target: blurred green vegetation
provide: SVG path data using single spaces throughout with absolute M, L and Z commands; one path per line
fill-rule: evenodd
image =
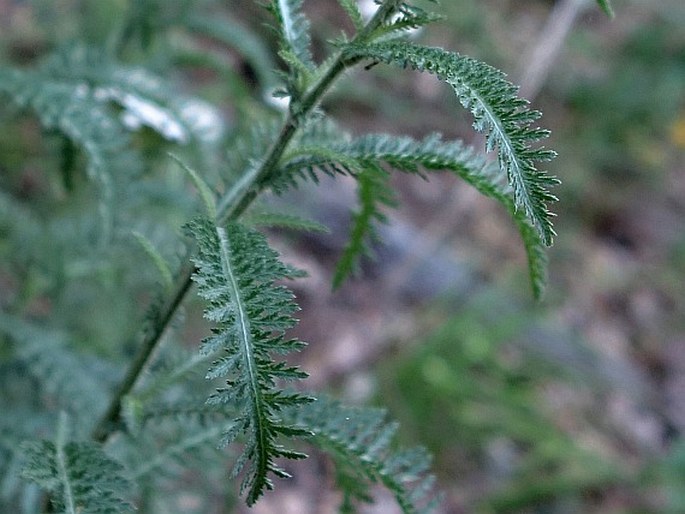
M 509 292 L 493 289 L 478 295 L 425 339 L 413 341 L 409 350 L 400 358 L 381 366 L 377 379 L 379 403 L 387 406 L 399 420 L 408 440 L 420 440 L 434 453 L 439 474 L 449 478 L 447 489 L 462 501 L 468 512 L 497 513 L 532 512 L 596 512 L 593 499 L 616 487 L 636 487 L 637 471 L 628 469 L 610 447 L 601 448 L 601 441 L 582 440 L 601 427 L 589 426 L 591 415 L 568 397 L 583 398 L 606 391 L 606 385 L 590 364 L 599 357 L 581 343 L 544 328 L 540 309 L 511 308 Z M 431 316 L 444 317 L 447 311 L 440 309 Z M 560 353 L 555 356 L 549 347 L 555 348 Z

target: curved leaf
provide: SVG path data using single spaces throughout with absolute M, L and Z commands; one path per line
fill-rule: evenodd
M 338 288 L 348 276 L 357 271 L 359 258 L 363 255 L 371 254 L 366 241 L 376 238 L 374 226 L 376 222 L 386 222 L 385 214 L 380 210 L 381 206 L 395 206 L 394 194 L 388 183 L 389 175 L 377 164 L 368 163 L 356 177 L 358 184 L 358 189 L 357 193 L 359 205 L 358 210 L 354 213 L 348 241 L 336 266 L 333 281 L 333 288 Z
M 540 112 L 528 110 L 527 101 L 516 96 L 517 88 L 506 79 L 503 73 L 482 62 L 437 48 L 424 47 L 405 41 L 394 41 L 378 43 L 350 45 L 347 50 L 350 59 L 365 59 L 397 65 L 431 73 L 451 85 L 463 106 L 471 111 L 475 119 L 474 127 L 487 135 L 487 150 L 497 148 L 500 167 L 505 170 L 513 190 L 517 208 L 523 209 L 546 246 L 552 245 L 554 232 L 547 204 L 558 199 L 547 190 L 558 183 L 557 179 L 536 168 L 536 163 L 551 160 L 556 154 L 549 150 L 532 146 L 548 136 L 548 131 L 530 125 L 540 117 Z
M 432 171 L 449 170 L 474 187 L 482 194 L 499 202 L 513 217 L 521 236 L 527 254 L 530 280 L 534 296 L 539 299 L 543 294 L 547 275 L 547 258 L 544 244 L 538 231 L 534 228 L 523 210 L 517 209 L 513 190 L 496 165 L 477 155 L 474 150 L 458 141 L 443 141 L 438 134 L 430 135 L 420 141 L 406 136 L 396 136 L 384 134 L 368 134 L 354 139 L 343 133 L 332 134 L 329 126 L 325 134 L 314 132 L 312 138 L 303 138 L 298 146 L 291 151 L 281 169 L 274 179 L 276 190 L 284 189 L 288 185 L 296 185 L 298 179 L 316 178 L 316 172 L 320 170 L 330 175 L 340 174 L 360 176 L 360 171 L 372 165 L 384 164 L 405 172 L 423 174 L 425 170 Z

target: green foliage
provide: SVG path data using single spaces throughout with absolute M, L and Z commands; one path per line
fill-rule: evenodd
M 573 384 L 575 391 L 585 387 L 595 395 L 601 388 L 594 376 L 579 371 L 582 348 L 575 342 L 545 340 L 546 346 L 562 348 L 564 359 L 553 359 L 542 349 L 536 351 L 530 342 L 543 327 L 531 326 L 531 316 L 502 292 L 491 290 L 469 299 L 458 316 L 447 320 L 397 359 L 381 367 L 378 396 L 400 420 L 403 431 L 426 444 L 436 457 L 436 469 L 444 468 L 466 476 L 482 476 L 484 487 L 481 495 L 473 500 L 468 511 L 508 514 L 529 512 L 530 509 L 543 508 L 553 512 L 564 512 L 563 506 L 556 510 L 555 505 L 574 505 L 577 512 L 590 512 L 589 506 L 582 502 L 587 491 L 630 482 L 619 461 L 587 448 L 558 425 L 553 401 L 546 400 L 541 390 L 560 388 Z M 523 350 L 527 356 L 524 360 L 517 357 Z
M 368 165 L 365 169 L 356 176 L 358 184 L 358 194 L 359 210 L 354 214 L 348 242 L 337 265 L 333 280 L 333 286 L 338 287 L 354 271 L 359 257 L 364 254 L 368 254 L 366 242 L 368 238 L 375 238 L 373 227 L 373 222 L 383 222 L 387 219 L 380 209 L 381 206 L 392 206 L 396 203 L 388 183 L 388 175 L 380 166 Z
M 401 37 L 404 32 L 421 28 L 431 23 L 441 20 L 442 16 L 418 7 L 407 2 L 400 2 L 394 16 L 388 18 L 376 29 L 372 33 L 370 39 L 377 40 Z
M 309 33 L 309 21 L 301 11 L 303 0 L 272 0 L 268 7 L 276 19 L 281 38 L 281 50 L 296 57 L 299 65 L 312 69 L 314 66 L 311 53 L 311 41 Z
M 597 0 L 597 2 L 600 7 L 607 15 L 608 16 L 613 17 L 614 13 L 613 9 L 609 0 Z
M 27 442 L 23 448 L 27 461 L 23 474 L 25 478 L 37 483 L 52 493 L 52 506 L 55 511 L 70 514 L 85 512 L 96 514 L 113 514 L 125 512 L 131 512 L 129 504 L 121 498 L 129 485 L 122 475 L 123 467 L 108 457 L 97 444 L 90 442 L 77 442 L 68 440 L 67 417 L 62 415 L 60 421 L 55 441 L 44 440 Z
M 198 270 L 193 279 L 198 285 L 200 295 L 210 302 L 204 317 L 218 324 L 212 336 L 202 341 L 202 354 L 223 354 L 214 361 L 207 375 L 211 379 L 228 376 L 227 384 L 208 399 L 211 404 L 234 404 L 241 413 L 230 430 L 224 434 L 222 444 L 229 445 L 240 433 L 246 433 L 248 438 L 242 455 L 235 467 L 233 474 L 239 473 L 248 461 L 252 461 L 240 489 L 248 489 L 247 502 L 252 505 L 266 489 L 272 489 L 273 485 L 267 475 L 272 473 L 281 478 L 290 476 L 274 462 L 278 458 L 302 459 L 305 455 L 279 446 L 275 440 L 280 436 L 290 437 L 306 435 L 308 431 L 283 423 L 278 414 L 285 407 L 306 403 L 310 398 L 276 388 L 278 380 L 304 379 L 306 374 L 284 362 L 272 361 L 271 353 L 284 354 L 302 348 L 303 342 L 284 339 L 284 333 L 295 324 L 292 314 L 296 309 L 291 293 L 282 286 L 272 285 L 276 281 L 295 276 L 295 271 L 281 264 L 260 235 L 236 224 L 225 228 L 216 226 L 208 219 L 192 222 L 188 229 L 198 241 L 199 255 L 195 261 Z
M 515 96 L 518 88 L 506 80 L 503 73 L 479 61 L 437 48 L 424 47 L 404 41 L 395 41 L 369 44 L 352 45 L 348 52 L 351 59 L 365 59 L 397 65 L 431 73 L 452 86 L 463 106 L 471 111 L 475 119 L 474 128 L 487 135 L 487 150 L 497 148 L 500 165 L 507 175 L 514 192 L 517 207 L 522 208 L 530 219 L 545 245 L 551 245 L 554 233 L 547 204 L 556 201 L 556 197 L 549 193 L 548 188 L 558 183 L 556 179 L 537 169 L 535 163 L 551 160 L 556 154 L 552 151 L 531 146 L 548 136 L 548 131 L 530 125 L 538 120 L 541 113 L 527 109 L 528 102 Z
M 309 442 L 330 454 L 335 464 L 338 484 L 344 494 L 343 509 L 352 509 L 355 501 L 369 501 L 371 497 L 370 484 L 381 483 L 391 491 L 403 513 L 430 513 L 437 507 L 438 499 L 432 495 L 434 477 L 428 474 L 430 458 L 423 448 L 395 449 L 393 442 L 398 426 L 386 421 L 386 413 L 380 409 L 348 407 L 328 398 L 321 398 L 298 411 L 297 419 L 300 424 L 309 428 L 313 433 Z
M 48 508 L 62 512 L 124 512 L 134 503 L 140 512 L 173 512 L 181 508 L 166 498 L 164 481 L 182 461 L 197 459 L 197 468 L 223 470 L 222 456 L 212 446 L 239 446 L 231 478 L 242 475 L 240 491 L 251 506 L 273 485 L 273 477 L 288 478 L 285 462 L 306 457 L 296 448 L 308 441 L 332 456 L 347 513 L 360 501 L 372 500 L 375 484 L 388 488 L 404 513 L 427 513 L 438 504 L 425 451 L 395 449 L 396 426 L 379 410 L 345 407 L 333 400 L 314 400 L 296 389 L 307 375 L 291 362 L 305 343 L 290 337 L 298 308 L 283 282 L 303 275 L 281 261 L 256 226 L 321 230 L 320 226 L 291 215 L 260 212 L 263 192 L 282 193 L 322 174 L 347 176 L 356 181 L 359 204 L 333 280 L 337 287 L 355 269 L 396 200 L 390 178 L 393 170 L 425 177 L 436 171 L 451 172 L 503 206 L 515 220 L 528 253 L 533 290 L 540 296 L 545 280 L 545 246 L 552 242 L 549 188 L 557 181 L 535 167 L 555 154 L 537 145 L 548 133 L 533 125 L 539 118 L 497 70 L 471 58 L 406 42 L 408 33 L 441 17 L 408 1 L 380 0 L 376 13 L 365 22 L 356 2 L 339 1 L 357 31 L 335 41 L 333 53 L 319 64 L 314 61 L 310 25 L 301 0 L 272 0 L 266 3 L 278 40 L 270 42 L 254 27 L 233 21 L 251 8 L 242 2 L 229 16 L 218 2 L 178 2 L 167 12 L 158 0 L 117 5 L 99 4 L 100 21 L 109 7 L 118 17 L 104 24 L 112 33 L 84 35 L 68 45 L 59 39 L 36 63 L 7 63 L 0 66 L 0 92 L 12 103 L 3 108 L 3 122 L 12 125 L 28 118 L 16 115 L 31 111 L 47 135 L 29 134 L 27 148 L 58 134 L 59 145 L 46 144 L 37 179 L 48 194 L 24 194 L 22 158 L 0 157 L 10 171 L 0 182 L 0 252 L 8 261 L 0 265 L 0 283 L 10 285 L 0 298 L 6 313 L 0 314 L 0 384 L 8 393 L 0 399 L 2 412 L 24 420 L 13 427 L 0 422 L 0 478 L 8 484 L 2 510 L 27 512 Z M 417 139 L 399 135 L 346 133 L 319 107 L 324 96 L 353 65 L 382 62 L 429 71 L 453 86 L 462 104 L 474 114 L 476 130 L 487 134 L 487 150 L 498 149 L 499 165 L 490 162 L 459 141 L 444 141 L 438 133 Z M 177 92 L 218 72 L 220 93 L 192 89 L 222 100 L 225 88 L 236 95 L 217 107 Z M 194 283 L 212 332 L 192 355 L 184 347 L 199 331 L 190 294 Z M 289 98 L 289 107 L 281 111 L 250 93 L 254 73 L 261 93 L 280 80 L 280 96 Z M 17 484 L 18 444 L 23 439 L 24 477 L 34 485 Z M 178 62 L 200 68 L 184 76 L 167 66 Z M 231 112 L 231 133 L 225 138 L 220 113 Z M 276 71 L 271 48 L 275 46 L 287 69 Z M 205 377 L 216 390 L 207 398 L 208 381 L 197 379 L 199 370 L 210 366 Z M 73 419 L 72 439 L 64 411 Z M 240 86 L 223 88 L 228 77 Z M 82 170 L 91 180 L 78 180 Z
M 32 109 L 38 116 L 44 129 L 60 131 L 88 154 L 88 174 L 108 185 L 114 180 L 113 175 L 125 173 L 130 175 L 132 169 L 137 169 L 136 156 L 130 152 L 129 130 L 147 126 L 170 141 L 184 142 L 192 138 L 195 127 L 187 109 L 189 101 L 168 88 L 161 79 L 146 70 L 117 64 L 104 50 L 77 45 L 69 45 L 59 49 L 34 70 L 4 68 L 0 74 L 0 91 L 4 92 L 22 109 Z M 118 113 L 110 107 L 111 102 L 117 104 L 124 112 Z
M 272 0 L 268 5 L 269 10 L 275 17 L 280 38 L 280 55 L 285 61 L 290 69 L 290 73 L 286 77 L 286 94 L 296 100 L 308 85 L 310 74 L 315 68 L 311 52 L 311 40 L 309 32 L 309 22 L 307 18 L 301 11 L 303 0 Z
M 512 216 L 518 228 L 528 256 L 529 273 L 534 296 L 539 299 L 543 295 L 547 274 L 547 260 L 545 246 L 523 210 L 517 208 L 512 188 L 499 172 L 499 168 L 478 156 L 474 150 L 457 141 L 444 142 L 439 134 L 433 134 L 419 141 L 409 137 L 380 134 L 369 134 L 354 138 L 329 125 L 325 127 L 318 126 L 311 127 L 294 149 L 285 156 L 285 162 L 270 185 L 278 191 L 296 185 L 298 180 L 307 179 L 317 180 L 316 172 L 320 171 L 332 176 L 339 174 L 358 177 L 368 168 L 372 176 L 383 176 L 382 165 L 402 171 L 422 175 L 430 171 L 451 171 L 478 190 L 482 194 L 499 202 Z M 394 204 L 386 188 L 376 187 L 376 195 L 367 195 L 370 185 L 366 184 L 361 179 L 359 187 L 360 204 L 364 207 L 356 214 L 352 237 L 341 260 L 333 283 L 338 285 L 355 266 L 355 259 L 367 251 L 363 240 L 373 221 L 383 221 L 384 216 L 377 210 L 374 196 L 378 196 L 380 203 L 387 205 Z
M 0 334 L 7 336 L 5 341 L 11 351 L 12 358 L 7 363 L 22 369 L 40 385 L 36 392 L 39 401 L 56 404 L 59 408 L 67 410 L 84 417 L 100 410 L 107 397 L 104 378 L 109 378 L 106 366 L 97 359 L 77 351 L 73 346 L 68 344 L 66 336 L 56 330 L 48 331 L 44 327 L 34 326 L 27 322 L 0 313 Z M 98 369 L 100 376 L 98 381 L 92 370 Z M 90 420 L 84 419 L 85 424 Z
M 357 30 L 361 29 L 364 25 L 364 21 L 358 5 L 355 0 L 338 0 L 341 6 L 349 16 Z

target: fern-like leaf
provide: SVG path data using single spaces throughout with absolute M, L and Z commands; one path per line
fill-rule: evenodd
M 247 504 L 252 505 L 266 489 L 274 488 L 269 475 L 288 477 L 287 473 L 274 462 L 278 458 L 300 459 L 303 454 L 287 449 L 277 443 L 278 437 L 294 437 L 306 435 L 306 431 L 284 423 L 279 413 L 283 408 L 307 403 L 310 398 L 280 389 L 277 381 L 303 379 L 307 374 L 272 357 L 273 353 L 284 354 L 300 349 L 304 343 L 284 338 L 284 332 L 296 324 L 293 315 L 297 308 L 288 289 L 283 286 L 275 286 L 274 282 L 298 275 L 296 271 L 280 263 L 275 252 L 269 248 L 263 236 L 238 224 L 232 224 L 224 228 L 205 218 L 194 220 L 188 228 L 198 242 L 199 255 L 195 261 L 197 269 L 194 279 L 199 288 L 199 294 L 209 302 L 204 316 L 217 324 L 213 335 L 203 341 L 202 352 L 206 354 L 219 354 L 207 374 L 210 379 L 227 377 L 227 387 L 218 390 L 208 401 L 212 403 L 237 405 L 241 413 L 233 428 L 224 434 L 223 444 L 229 444 L 242 432 L 247 438 L 244 450 L 234 469 L 236 475 L 249 461 L 249 467 L 243 480 L 241 490 L 247 490 Z
M 212 107 L 196 99 L 184 97 L 169 87 L 165 80 L 142 68 L 126 66 L 113 59 L 111 55 L 102 49 L 73 44 L 61 48 L 42 63 L 38 71 L 45 77 L 74 86 L 85 85 L 104 106 L 111 102 L 119 105 L 124 111 L 120 119 L 127 129 L 136 129 L 142 126 L 147 126 L 169 141 L 185 143 L 194 137 L 202 138 L 202 131 L 209 132 L 217 127 L 197 127 L 197 111 L 202 110 L 202 116 L 212 119 L 213 124 L 219 124 L 219 117 Z
M 271 0 L 268 7 L 276 19 L 278 26 L 278 30 L 281 37 L 281 51 L 289 55 L 301 65 L 308 69 L 313 70 L 314 68 L 311 51 L 311 39 L 309 31 L 309 22 L 305 15 L 301 12 L 303 0 Z
M 547 204 L 557 200 L 548 188 L 559 183 L 555 178 L 536 168 L 536 163 L 551 160 L 556 154 L 548 149 L 532 146 L 548 136 L 548 131 L 530 125 L 540 118 L 539 111 L 529 110 L 527 101 L 516 96 L 517 88 L 506 79 L 503 73 L 480 61 L 438 48 L 423 47 L 406 41 L 390 41 L 377 43 L 350 45 L 347 50 L 351 59 L 367 59 L 429 72 L 451 85 L 463 106 L 471 111 L 475 119 L 474 128 L 487 134 L 487 150 L 497 149 L 500 166 L 506 173 L 514 192 L 516 207 L 523 209 L 547 246 L 552 244 L 554 232 Z
M 346 278 L 357 271 L 359 258 L 364 255 L 369 255 L 368 241 L 376 239 L 374 225 L 379 222 L 384 223 L 387 219 L 381 208 L 382 206 L 393 207 L 396 203 L 393 192 L 388 183 L 389 174 L 377 164 L 369 163 L 356 177 L 358 184 L 357 192 L 359 207 L 353 218 L 349 238 L 344 250 L 337 264 L 333 279 L 333 288 L 339 287 Z
M 68 514 L 88 513 L 97 514 L 115 514 L 131 511 L 130 504 L 123 499 L 129 484 L 123 476 L 123 469 L 121 465 L 107 456 L 97 443 L 69 441 L 67 437 L 66 416 L 62 415 L 60 421 L 55 441 L 44 440 L 27 442 L 22 447 L 27 460 L 23 473 L 24 478 L 36 483 L 51 493 L 52 504 L 56 512 Z
M 24 366 L 28 374 L 41 384 L 40 399 L 88 419 L 85 414 L 97 413 L 107 402 L 107 387 L 115 375 L 110 367 L 105 365 L 100 359 L 78 353 L 69 345 L 67 335 L 56 330 L 50 330 L 0 312 L 0 334 L 8 336 L 11 343 L 8 348 L 14 347 L 15 367 Z M 88 430 L 87 423 L 82 423 L 78 428 Z
M 443 16 L 437 14 L 415 6 L 406 2 L 402 2 L 397 8 L 396 13 L 377 28 L 373 32 L 369 39 L 375 41 L 388 39 L 405 35 L 408 31 L 417 30 L 427 25 L 443 19 Z
M 423 448 L 396 449 L 393 443 L 398 424 L 386 422 L 386 413 L 381 409 L 347 407 L 334 400 L 322 398 L 304 407 L 295 416 L 296 421 L 311 430 L 313 434 L 309 441 L 332 456 L 337 468 L 338 485 L 344 492 L 348 505 L 352 500 L 368 502 L 371 497 L 369 489 L 371 484 L 380 483 L 392 493 L 404 514 L 427 514 L 435 510 L 439 501 L 433 490 L 434 478 L 429 474 L 430 458 Z
M 354 138 L 333 130 L 328 126 L 320 130 L 312 129 L 287 156 L 284 164 L 274 179 L 277 191 L 296 184 L 298 180 L 316 178 L 317 170 L 332 175 L 340 174 L 357 176 L 366 167 L 383 164 L 405 172 L 423 175 L 427 171 L 445 170 L 453 172 L 484 195 L 497 201 L 504 206 L 514 219 L 523 241 L 528 258 L 529 273 L 533 292 L 536 298 L 541 297 L 545 287 L 547 272 L 547 259 L 544 244 L 538 232 L 531 224 L 525 212 L 517 208 L 512 188 L 497 166 L 477 155 L 474 150 L 458 141 L 443 141 L 438 134 L 430 135 L 420 141 L 409 137 L 383 134 L 370 134 Z
M 338 2 L 348 15 L 353 22 L 354 26 L 357 30 L 361 29 L 364 25 L 364 20 L 361 12 L 358 5 L 357 0 L 338 0 Z
M 112 119 L 112 114 L 87 86 L 80 87 L 76 84 L 67 84 L 45 78 L 36 72 L 8 69 L 1 69 L 0 74 L 0 90 L 12 98 L 13 102 L 22 109 L 31 109 L 36 112 L 44 128 L 61 132 L 79 147 L 83 149 L 88 159 L 87 171 L 89 176 L 102 184 L 107 195 L 111 195 L 113 161 L 123 153 L 127 153 L 128 137 L 121 125 Z

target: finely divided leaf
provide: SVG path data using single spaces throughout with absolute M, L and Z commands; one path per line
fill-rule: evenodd
M 279 382 L 305 378 L 306 374 L 282 361 L 274 360 L 273 354 L 286 354 L 301 348 L 304 343 L 284 338 L 284 332 L 294 326 L 296 322 L 292 315 L 297 309 L 291 291 L 274 283 L 297 275 L 297 271 L 280 263 L 275 252 L 269 248 L 263 236 L 238 224 L 231 224 L 225 228 L 204 217 L 190 223 L 189 230 L 198 242 L 199 254 L 196 260 L 197 271 L 193 278 L 198 285 L 199 293 L 208 303 L 205 313 L 206 318 L 216 323 L 212 336 L 203 341 L 202 353 L 217 355 L 206 378 L 226 378 L 226 387 L 218 390 L 208 401 L 215 404 L 230 404 L 236 406 L 241 413 L 231 430 L 225 433 L 223 441 L 227 445 L 243 433 L 246 437 L 245 447 L 234 469 L 234 475 L 247 466 L 241 489 L 247 491 L 247 504 L 252 505 L 266 489 L 273 489 L 270 476 L 287 477 L 287 473 L 274 462 L 279 458 L 300 459 L 305 455 L 285 448 L 276 441 L 281 437 L 291 438 L 306 435 L 306 431 L 284 423 L 280 413 L 283 408 L 307 403 L 309 398 L 286 390 Z
M 381 484 L 391 492 L 404 514 L 425 514 L 435 511 L 440 497 L 434 493 L 434 478 L 429 474 L 430 458 L 423 448 L 398 449 L 394 443 L 397 423 L 387 423 L 385 412 L 379 409 L 348 407 L 329 399 L 323 398 L 304 407 L 295 416 L 296 421 L 312 430 L 313 436 L 309 441 L 331 455 L 336 465 L 338 487 L 342 490 L 347 506 L 359 501 L 368 502 L 371 497 L 370 486 L 375 483 Z
M 113 184 L 140 168 L 140 160 L 132 148 L 129 133 L 143 126 L 149 127 L 168 140 L 183 143 L 193 138 L 202 140 L 207 135 L 221 130 L 220 119 L 214 110 L 199 100 L 178 96 L 162 79 L 143 69 L 127 66 L 117 62 L 105 50 L 72 44 L 58 49 L 33 69 L 15 69 L 7 67 L 0 69 L 0 92 L 20 108 L 35 112 L 44 128 L 58 131 L 85 153 L 87 160 L 87 173 L 102 184 L 105 198 L 113 198 Z
M 271 0 L 268 7 L 275 17 L 278 23 L 278 30 L 281 37 L 281 50 L 292 57 L 293 56 L 298 60 L 300 64 L 313 71 L 314 67 L 311 52 L 311 40 L 309 32 L 309 22 L 306 17 L 301 11 L 303 0 Z
M 517 208 L 523 209 L 546 246 L 552 245 L 554 233 L 547 204 L 557 200 L 548 189 L 558 183 L 557 179 L 536 168 L 537 163 L 551 160 L 556 154 L 544 148 L 533 146 L 548 136 L 548 131 L 531 125 L 541 116 L 539 112 L 529 110 L 527 101 L 517 97 L 517 87 L 506 80 L 503 73 L 479 61 L 437 48 L 424 47 L 404 41 L 392 41 L 361 45 L 351 45 L 347 49 L 350 60 L 365 59 L 397 65 L 431 73 L 452 86 L 463 106 L 471 111 L 475 119 L 474 127 L 487 135 L 487 150 L 497 148 L 501 168 L 505 170 L 513 190 Z
M 364 20 L 358 5 L 357 0 L 338 0 L 338 2 L 341 6 L 346 12 L 352 21 L 356 29 L 359 30 L 364 26 Z
M 123 476 L 123 467 L 105 454 L 100 445 L 89 442 L 67 441 L 66 416 L 62 414 L 55 441 L 44 440 L 27 442 L 23 446 L 26 462 L 23 472 L 25 478 L 38 484 L 50 493 L 54 511 L 67 514 L 87 513 L 92 514 L 112 514 L 131 512 L 131 505 L 122 498 L 131 485 Z
M 443 16 L 406 3 L 401 3 L 397 9 L 396 13 L 374 30 L 369 38 L 371 40 L 389 39 L 406 35 L 408 31 L 419 29 L 427 25 L 443 19 Z
M 533 292 L 536 298 L 542 297 L 546 280 L 547 259 L 544 245 L 538 232 L 531 224 L 523 209 L 517 209 L 512 188 L 496 164 L 488 162 L 471 148 L 458 141 L 443 141 L 438 134 L 430 135 L 420 141 L 409 137 L 383 134 L 369 134 L 354 138 L 342 133 L 330 133 L 330 126 L 324 133 L 313 130 L 310 137 L 303 138 L 287 156 L 281 169 L 274 179 L 277 189 L 283 189 L 286 184 L 296 185 L 298 180 L 314 178 L 319 170 L 330 175 L 343 174 L 358 177 L 365 168 L 383 164 L 405 172 L 423 174 L 427 171 L 447 170 L 453 172 L 480 192 L 502 204 L 513 217 L 521 235 L 528 257 L 528 264 Z M 358 223 L 364 219 L 363 208 L 356 214 Z M 367 215 L 371 212 L 368 207 L 375 204 L 369 201 L 360 201 L 361 205 L 367 204 Z M 365 185 L 360 182 L 359 189 L 361 198 Z
M 379 222 L 384 223 L 386 219 L 384 213 L 380 210 L 381 206 L 395 206 L 394 194 L 388 183 L 389 174 L 376 163 L 367 163 L 362 172 L 356 175 L 358 186 L 357 192 L 359 205 L 358 210 L 354 213 L 348 241 L 337 264 L 333 279 L 333 287 L 338 288 L 348 276 L 357 271 L 359 258 L 364 255 L 369 255 L 368 240 L 375 239 L 374 225 Z

